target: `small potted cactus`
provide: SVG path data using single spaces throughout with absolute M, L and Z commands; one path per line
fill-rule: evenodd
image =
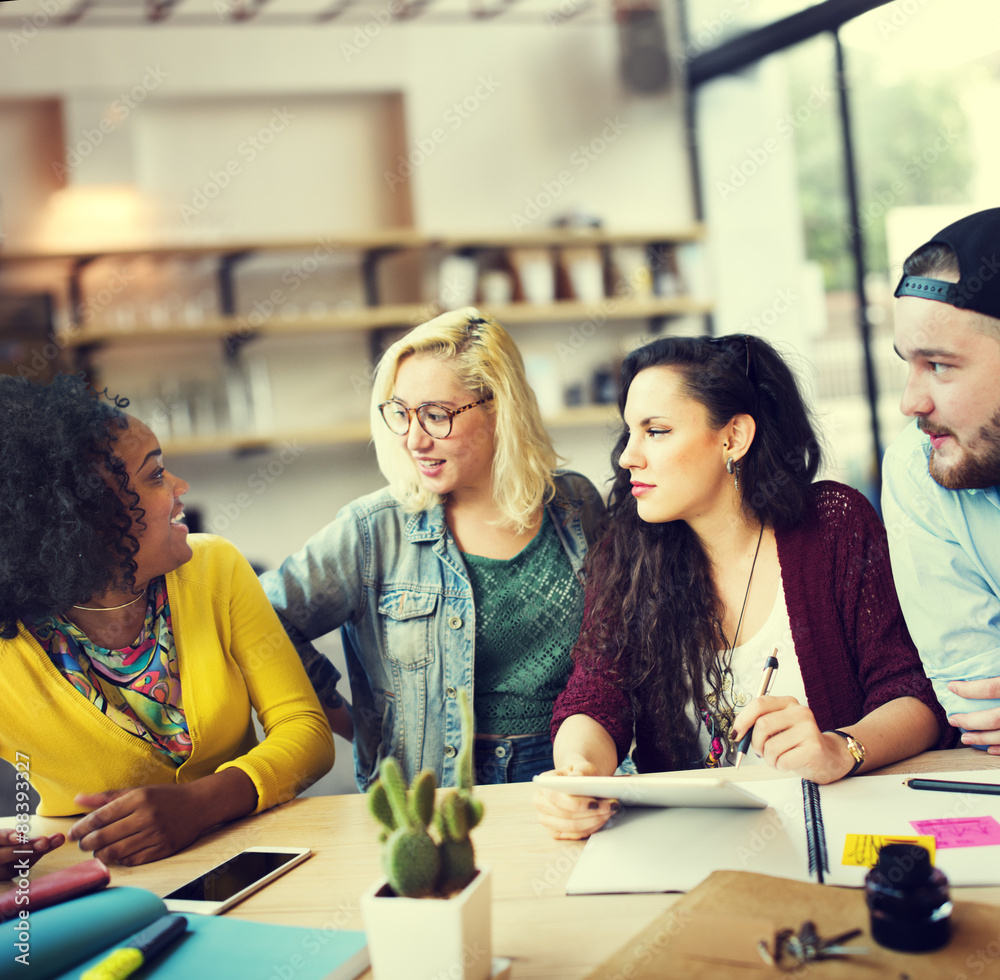
M 383 759 L 379 778 L 368 792 L 369 810 L 380 825 L 384 878 L 361 899 L 375 980 L 421 980 L 444 977 L 454 980 L 485 980 L 491 975 L 491 902 L 489 869 L 476 869 L 470 831 L 482 820 L 483 804 L 472 797 L 472 710 L 464 690 L 459 696 L 462 715 L 462 744 L 458 758 L 458 787 L 437 794 L 434 772 L 422 771 L 408 790 L 395 759 Z

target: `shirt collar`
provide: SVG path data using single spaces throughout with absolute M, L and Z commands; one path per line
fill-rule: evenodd
M 995 508 L 1000 509 L 1000 487 L 995 485 L 987 488 L 965 488 L 965 492 L 971 496 L 978 494 L 982 494 L 986 500 L 990 502 Z
M 437 540 L 444 536 L 446 529 L 444 507 L 442 503 L 437 503 L 426 510 L 420 511 L 412 515 L 405 525 L 404 532 L 406 539 L 413 542 Z

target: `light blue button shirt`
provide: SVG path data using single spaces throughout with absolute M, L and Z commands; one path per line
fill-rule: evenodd
M 913 421 L 886 451 L 883 467 L 883 515 L 888 535 L 893 576 L 905 619 L 935 693 L 948 714 L 1000 707 L 1000 700 L 973 700 L 959 697 L 946 689 L 949 681 L 1000 677 L 1000 497 L 996 486 L 983 490 L 945 490 L 928 473 L 930 442 Z
M 261 575 L 261 582 L 315 684 L 331 684 L 337 673 L 310 641 L 340 628 L 350 684 L 355 737 L 356 781 L 363 791 L 375 777 L 381 757 L 394 755 L 409 780 L 423 768 L 435 770 L 439 786 L 454 786 L 461 727 L 457 691 L 464 688 L 473 700 L 475 621 L 474 595 L 464 561 L 446 525 L 444 508 L 439 504 L 422 513 L 406 513 L 386 488 L 352 502 L 278 569 Z M 605 505 L 587 478 L 570 472 L 556 474 L 556 494 L 546 507 L 574 573 L 580 574 L 588 544 L 592 542 Z

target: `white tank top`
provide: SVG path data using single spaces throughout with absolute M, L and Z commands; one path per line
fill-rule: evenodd
M 808 703 L 796 655 L 784 597 L 783 583 L 779 571 L 779 580 L 773 607 L 764 625 L 755 635 L 734 649 L 730 666 L 732 674 L 732 687 L 727 699 L 735 708 L 737 713 L 757 695 L 766 659 L 777 649 L 778 668 L 774 675 L 769 694 L 777 696 L 792 696 L 804 705 Z M 713 735 L 709 726 L 719 727 L 718 723 L 697 717 L 693 703 L 688 705 L 688 717 L 697 724 L 699 750 L 702 763 L 708 757 Z M 744 758 L 742 765 L 760 764 L 764 761 L 751 749 Z M 721 756 L 721 765 L 732 765 L 735 760 L 735 746 Z M 728 748 L 728 740 L 723 736 L 722 745 Z

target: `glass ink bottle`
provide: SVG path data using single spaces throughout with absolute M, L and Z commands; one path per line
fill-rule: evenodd
M 877 863 L 866 877 L 865 886 L 866 901 L 869 908 L 872 937 L 880 946 L 906 952 L 923 952 L 937 949 L 945 945 L 950 937 L 950 918 L 952 906 L 949 896 L 947 879 L 942 871 L 931 866 L 928 849 L 914 844 L 899 843 L 884 845 L 879 852 Z

